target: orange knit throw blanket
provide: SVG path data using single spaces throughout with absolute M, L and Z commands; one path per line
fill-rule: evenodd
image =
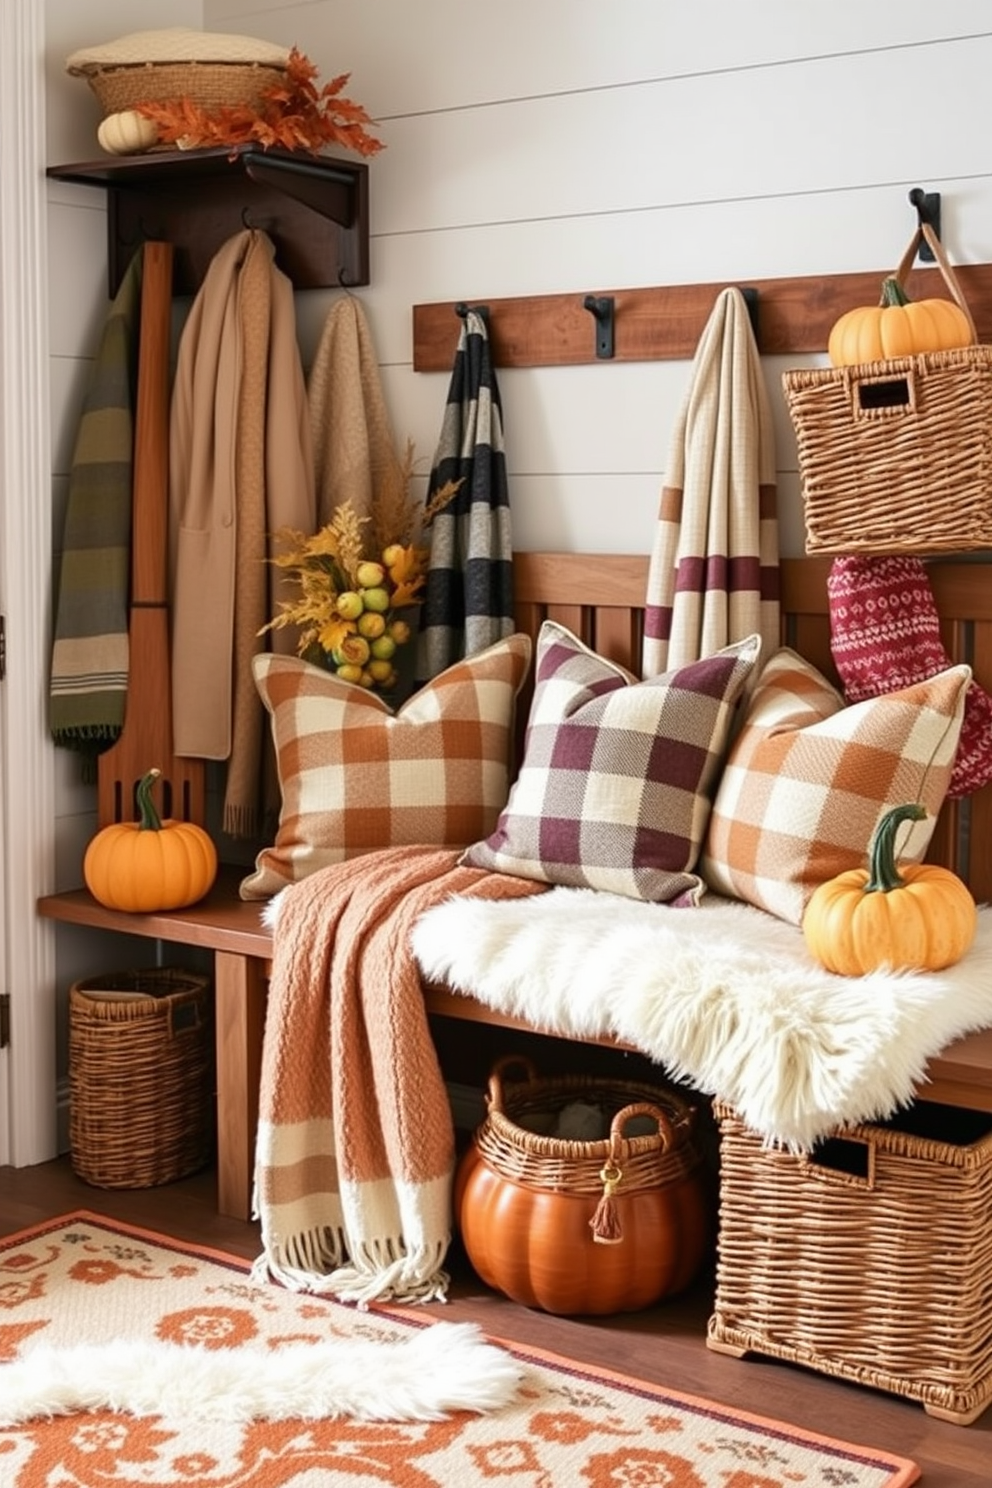
M 423 1302 L 445 1298 L 448 1279 L 443 1267 L 450 1241 L 454 1138 L 450 1106 L 427 1022 L 420 977 L 410 946 L 410 932 L 420 914 L 453 894 L 490 898 L 520 897 L 545 890 L 545 885 L 457 865 L 459 849 L 408 847 L 387 849 L 322 870 L 280 894 L 274 934 L 272 971 L 263 1052 L 254 1196 L 264 1248 L 255 1270 L 297 1290 L 331 1293 L 364 1306 L 374 1301 Z

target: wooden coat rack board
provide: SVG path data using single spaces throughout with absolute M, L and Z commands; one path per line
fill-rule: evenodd
M 759 352 L 769 355 L 825 352 L 830 329 L 841 313 L 858 305 L 877 305 L 882 281 L 893 269 L 874 272 L 757 280 L 740 287 L 756 291 L 755 319 Z M 467 302 L 474 308 L 487 308 L 491 351 L 497 367 L 524 367 L 582 364 L 604 359 L 597 355 L 598 320 L 585 304 L 585 292 Z M 725 282 L 597 291 L 594 298 L 613 298 L 614 361 L 691 360 L 716 298 Z M 421 304 L 413 306 L 413 366 L 415 371 L 451 371 L 459 334 L 459 302 Z M 953 268 L 971 311 L 980 343 L 992 342 L 992 263 Z M 939 268 L 915 267 L 906 282 L 910 298 L 947 297 Z

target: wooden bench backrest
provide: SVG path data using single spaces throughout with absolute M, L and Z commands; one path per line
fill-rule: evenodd
M 639 555 L 600 555 L 520 552 L 514 558 L 517 624 L 535 638 L 544 619 L 551 618 L 568 627 L 600 654 L 639 674 L 648 557 Z M 943 644 L 953 660 L 970 663 L 977 682 L 992 693 L 992 568 L 982 562 L 938 561 L 927 567 L 941 619 Z M 992 784 L 963 801 L 946 802 L 934 834 L 928 859 L 952 868 L 968 882 L 978 902 L 992 901 Z M 831 656 L 826 582 L 830 558 L 784 559 L 781 566 L 782 639 L 837 682 Z

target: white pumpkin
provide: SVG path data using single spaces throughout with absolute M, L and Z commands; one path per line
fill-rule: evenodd
M 98 127 L 97 138 L 102 149 L 108 153 L 119 155 L 143 152 L 155 144 L 158 138 L 158 129 L 154 122 L 135 110 L 124 110 L 107 115 Z

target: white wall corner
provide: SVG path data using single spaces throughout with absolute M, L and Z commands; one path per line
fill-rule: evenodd
M 6 618 L 6 675 L 0 687 L 0 806 L 3 814 L 0 859 L 0 904 L 3 914 L 2 988 L 11 993 L 11 1046 L 6 1093 L 0 1090 L 7 1118 L 4 1160 L 21 1167 L 56 1156 L 57 1106 L 55 1083 L 55 976 L 53 931 L 36 914 L 37 897 L 51 889 L 53 869 L 54 761 L 47 726 L 51 566 L 51 469 L 49 423 L 44 81 L 44 8 L 34 0 L 5 0 L 0 9 L 0 461 L 0 607 Z

